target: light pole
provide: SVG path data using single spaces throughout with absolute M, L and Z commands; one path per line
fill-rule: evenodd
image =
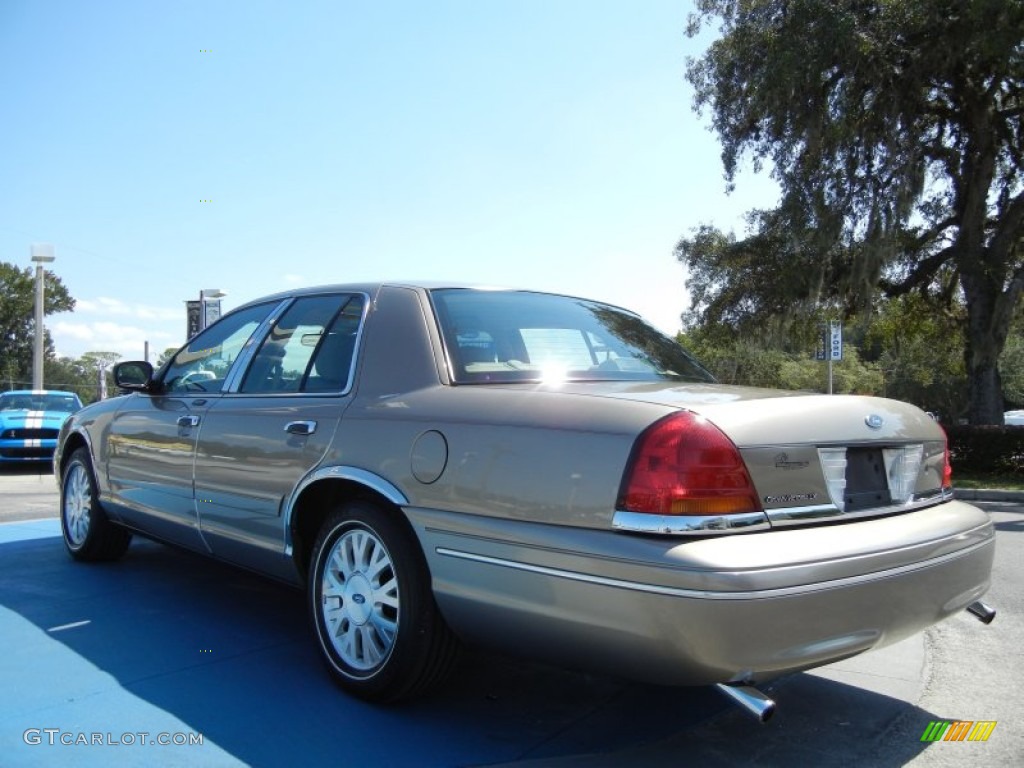
M 38 243 L 30 246 L 31 260 L 36 263 L 35 328 L 32 388 L 36 390 L 43 390 L 44 329 L 45 269 L 43 265 L 55 261 L 54 250 L 52 244 Z

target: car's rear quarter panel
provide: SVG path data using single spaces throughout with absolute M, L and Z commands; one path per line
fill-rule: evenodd
M 547 392 L 466 386 L 436 388 L 370 401 L 360 398 L 345 415 L 338 442 L 340 464 L 358 460 L 358 466 L 384 476 L 405 494 L 412 505 L 472 514 L 561 525 L 609 528 L 624 469 L 638 432 L 668 411 L 664 407 L 644 404 L 617 403 Z M 447 453 L 443 473 L 430 483 L 417 480 L 415 469 L 417 439 L 429 431 L 442 435 Z
M 548 390 L 538 385 L 507 387 L 483 385 L 448 386 L 446 360 L 426 292 L 390 286 L 379 291 L 368 318 L 354 402 L 346 412 L 333 447 L 323 463 L 352 466 L 377 474 L 399 489 L 413 506 L 561 525 L 609 528 L 622 474 L 636 436 L 648 425 L 672 410 L 664 404 L 618 401 Z M 423 482 L 426 473 L 416 467 L 424 433 L 436 433 L 442 437 L 443 469 L 438 478 Z M 437 455 L 426 460 L 436 465 Z

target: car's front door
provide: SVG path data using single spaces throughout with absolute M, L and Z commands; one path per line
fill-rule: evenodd
M 349 402 L 356 341 L 366 301 L 362 295 L 326 294 L 298 298 L 277 320 L 263 339 L 246 372 L 206 413 L 198 440 L 195 467 L 196 501 L 202 533 L 216 556 L 289 579 L 296 577 L 294 568 L 285 556 L 284 505 L 301 479 L 317 465 L 328 450 L 342 414 Z
M 107 465 L 110 493 L 109 502 L 122 520 L 132 526 L 162 539 L 195 549 L 205 550 L 199 529 L 194 496 L 193 475 L 196 441 L 209 410 L 222 396 L 222 389 L 235 361 L 245 348 L 255 331 L 278 304 L 270 303 L 248 308 L 229 315 L 196 337 L 178 353 L 162 374 L 153 392 L 129 395 L 110 425 Z

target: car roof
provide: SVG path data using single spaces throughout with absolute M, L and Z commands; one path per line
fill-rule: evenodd
M 460 289 L 480 291 L 499 291 L 532 293 L 580 299 L 618 308 L 631 314 L 637 314 L 631 310 L 604 301 L 566 294 L 518 287 L 471 283 L 463 281 L 387 280 L 389 281 L 329 284 L 292 289 L 256 298 L 234 308 L 232 312 L 250 306 L 270 301 L 278 301 L 292 297 L 343 292 L 368 294 L 371 298 L 376 296 L 382 288 L 389 287 L 405 288 L 427 292 L 446 289 Z

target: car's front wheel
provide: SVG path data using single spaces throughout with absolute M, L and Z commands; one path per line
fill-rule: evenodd
M 121 558 L 132 540 L 130 532 L 110 522 L 98 501 L 90 457 L 87 449 L 83 447 L 73 452 L 64 470 L 61 485 L 61 516 L 63 537 L 68 551 L 76 559 L 87 561 L 107 561 Z
M 438 611 L 431 589 L 429 572 L 422 553 L 408 525 L 397 513 L 365 501 L 352 501 L 333 513 L 322 526 L 312 552 L 308 589 L 314 631 L 330 671 L 339 684 L 349 692 L 366 700 L 382 703 L 413 697 L 439 681 L 449 671 L 457 653 L 458 643 Z

